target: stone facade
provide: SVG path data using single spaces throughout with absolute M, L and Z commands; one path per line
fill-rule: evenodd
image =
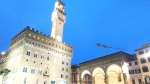
M 144 45 L 140 48 L 134 51 L 136 51 L 137 59 L 138 64 L 139 62 L 139 67 L 141 71 L 141 76 L 142 74 L 141 81 L 145 84 L 150 84 L 150 44 L 146 44 Z
M 33 29 L 28 26 L 17 35 L 11 40 L 11 44 L 9 50 L 9 52 L 7 56 L 3 56 L 6 57 L 0 60 L 4 61 L 7 57 L 9 59 L 3 63 L 1 63 L 0 67 L 9 69 L 10 70 L 11 70 L 10 74 L 8 76 L 9 83 L 8 82 L 5 84 L 70 84 L 71 65 L 71 61 L 73 52 L 73 47 L 65 43 L 62 43 L 63 30 L 63 26 L 61 26 L 65 23 L 61 20 L 60 22 L 60 18 L 62 18 L 65 16 L 60 16 L 56 13 L 62 14 L 60 13 L 64 14 L 64 9 L 62 10 L 60 9 L 64 8 L 64 4 L 59 0 L 57 2 L 56 0 L 54 11 L 52 15 L 52 19 L 53 24 L 52 29 L 52 37 L 48 36 L 45 34 L 43 34 L 43 33 Z M 54 37 L 56 36 L 60 36 L 58 38 Z M 60 23 L 61 21 L 61 25 Z
M 80 64 L 81 76 L 81 83 L 84 84 L 97 84 L 101 82 L 101 84 L 125 84 L 127 80 L 126 76 L 126 72 L 127 73 L 129 72 L 121 68 L 127 68 L 127 66 L 125 66 L 125 62 L 132 60 L 134 57 L 132 55 L 125 53 L 121 51 L 121 52 L 114 53 L 103 57 L 98 58 L 85 62 L 84 62 Z M 89 74 L 89 77 L 85 77 L 86 75 L 88 76 Z
M 72 65 L 71 67 L 72 71 L 71 74 L 72 72 L 71 77 L 71 82 L 72 80 L 71 84 L 80 84 L 80 67 L 77 65 Z
M 91 60 L 81 63 L 80 64 L 77 68 L 80 69 L 80 76 L 78 80 L 76 81 L 80 81 L 80 84 L 150 84 L 150 66 L 149 68 L 150 60 L 150 44 L 146 44 L 142 46 L 142 48 L 137 49 L 135 55 L 131 55 L 121 51 L 122 52 L 118 52 L 105 56 Z M 74 69 L 73 67 L 72 70 Z M 75 84 L 77 84 L 76 82 Z M 73 75 L 73 72 L 72 73 Z

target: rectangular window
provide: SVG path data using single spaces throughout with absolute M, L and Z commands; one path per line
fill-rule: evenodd
M 148 72 L 149 71 L 147 66 L 143 66 L 145 67 L 142 67 L 143 72 Z
M 138 54 L 140 55 L 144 54 L 144 51 L 139 51 Z
M 139 69 L 135 69 L 135 73 L 138 73 L 136 74 L 141 73 L 141 70 Z
M 132 84 L 135 84 L 135 80 L 133 78 L 132 80 Z
M 49 57 L 47 57 L 47 60 L 49 60 Z
M 146 53 L 149 53 L 150 50 L 148 49 L 147 48 Z
M 141 64 L 146 63 L 146 60 L 143 58 L 140 59 L 141 63 Z
M 44 84 L 46 84 L 46 81 L 44 81 Z
M 150 55 L 148 58 L 148 62 L 150 62 Z
M 129 66 L 132 66 L 132 63 L 129 63 Z
M 129 74 L 134 74 L 134 70 L 129 70 Z
M 146 77 L 145 80 L 145 84 L 150 84 L 150 78 L 148 77 Z
M 64 68 L 62 68 L 62 71 L 64 71 Z
M 61 74 L 61 78 L 63 78 L 63 74 Z
M 136 60 L 135 65 L 138 65 L 137 61 Z
M 68 72 L 68 69 L 66 69 L 66 72 Z
M 66 75 L 66 79 L 68 79 L 68 75 Z
M 68 62 L 66 62 L 67 67 L 68 66 Z
M 55 81 L 51 81 L 51 84 L 55 84 Z
M 142 84 L 142 80 L 140 79 L 138 79 L 139 84 Z

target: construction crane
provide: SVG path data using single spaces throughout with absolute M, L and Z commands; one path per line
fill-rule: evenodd
M 120 50 L 126 50 L 124 49 L 117 48 L 110 46 L 105 45 L 97 43 L 96 42 L 96 46 L 100 47 L 101 45 L 104 49 L 104 53 L 105 57 L 106 55 L 107 48 L 119 49 Z M 129 49 L 129 51 L 130 51 L 130 50 Z

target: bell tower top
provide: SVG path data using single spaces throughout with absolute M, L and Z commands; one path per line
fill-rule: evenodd
M 66 20 L 66 13 L 64 11 L 65 4 L 60 0 L 57 0 L 55 3 L 54 12 L 53 10 L 51 21 L 52 19 L 52 28 L 51 37 L 52 37 L 58 41 L 61 41 L 62 43 L 63 33 L 63 27 Z
M 57 0 L 57 2 L 55 4 L 55 10 L 58 9 L 64 12 L 64 9 L 65 5 L 61 0 Z

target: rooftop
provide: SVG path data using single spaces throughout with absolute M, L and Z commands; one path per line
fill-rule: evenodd
M 82 64 L 94 61 L 104 59 L 113 57 L 121 54 L 125 54 L 129 56 L 131 56 L 133 57 L 129 59 L 132 60 L 133 60 L 134 56 L 129 54 L 122 51 L 118 51 L 120 52 L 113 53 L 105 56 L 100 57 L 87 61 L 80 63 L 81 64 Z
M 142 47 L 138 49 L 134 50 L 136 51 L 149 47 L 150 47 L 150 43 L 148 43 L 143 45 L 142 46 Z

